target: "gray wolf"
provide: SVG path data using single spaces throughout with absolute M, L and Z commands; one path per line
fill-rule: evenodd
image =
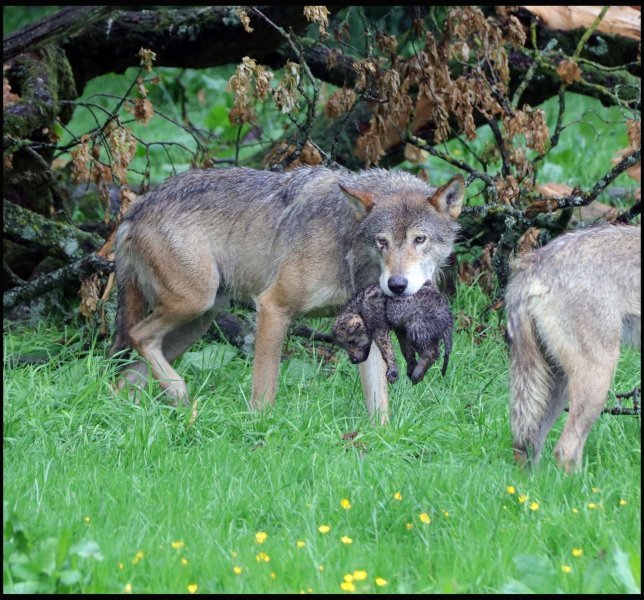
M 241 301 L 255 301 L 258 313 L 250 408 L 259 410 L 274 402 L 283 341 L 293 317 L 322 307 L 341 306 L 357 290 L 377 281 L 387 296 L 414 295 L 427 280 L 434 279 L 452 251 L 464 194 L 464 180 L 459 174 L 438 189 L 407 173 L 373 169 L 357 173 L 314 166 L 281 173 L 242 168 L 195 170 L 172 177 L 134 203 L 122 221 L 116 236 L 116 276 L 119 292 L 115 339 L 109 355 L 133 346 L 142 358 L 128 367 L 118 385 L 147 383 L 147 360 L 153 376 L 174 401 L 189 404 L 186 384 L 170 363 L 202 336 L 214 318 L 216 297 L 223 291 Z M 376 351 L 359 367 L 367 410 L 372 420 L 378 415 L 381 423 L 387 422 L 387 387 L 384 362 Z
M 581 465 L 584 444 L 592 425 L 603 409 L 620 353 L 620 341 L 640 347 L 641 321 L 641 226 L 610 225 L 567 233 L 541 248 L 522 256 L 515 266 L 505 295 L 510 349 L 510 413 L 515 457 L 519 463 L 539 461 L 545 437 L 568 403 L 569 414 L 554 453 L 557 460 L 569 473 Z
M 432 282 L 428 280 L 415 295 L 390 297 L 386 296 L 378 284 L 374 284 L 358 292 L 342 310 L 336 319 L 333 329 L 335 340 L 346 349 L 352 362 L 358 364 L 368 358 L 372 340 L 378 348 L 387 366 L 386 376 L 390 384 L 397 380 L 398 372 L 389 333 L 393 329 L 398 339 L 407 364 L 407 375 L 414 384 L 418 383 L 438 357 L 440 341 L 444 344 L 444 360 L 441 374 L 445 375 L 451 350 L 453 319 L 447 300 Z

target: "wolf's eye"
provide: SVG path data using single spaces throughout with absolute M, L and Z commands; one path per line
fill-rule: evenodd
M 427 239 L 427 236 L 423 235 L 417 235 L 414 240 L 416 244 L 420 244 L 424 243 Z
M 376 236 L 376 244 L 380 250 L 384 250 L 388 245 L 387 239 L 383 236 Z

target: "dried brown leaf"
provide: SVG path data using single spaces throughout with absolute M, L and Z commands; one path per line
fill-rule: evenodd
M 152 72 L 152 65 L 156 59 L 156 53 L 151 50 L 141 47 L 137 55 L 141 60 L 140 64 L 146 72 Z
M 539 245 L 538 238 L 540 231 L 539 229 L 534 227 L 529 227 L 519 239 L 517 243 L 517 254 L 521 255 L 535 248 Z
M 304 15 L 309 22 L 314 22 L 318 24 L 321 37 L 325 37 L 328 35 L 326 30 L 328 26 L 328 16 L 331 12 L 324 6 L 304 6 Z
M 562 60 L 556 70 L 561 80 L 566 86 L 582 79 L 582 74 L 580 69 L 576 62 L 572 60 Z
M 243 7 L 239 6 L 235 10 L 235 14 L 240 20 L 244 28 L 247 33 L 252 33 L 254 29 L 250 25 L 250 19 L 246 11 Z

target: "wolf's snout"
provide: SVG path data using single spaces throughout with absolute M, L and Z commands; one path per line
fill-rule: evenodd
M 393 294 L 399 295 L 403 293 L 406 289 L 408 284 L 408 280 L 404 277 L 400 276 L 393 276 L 388 279 L 387 285 Z

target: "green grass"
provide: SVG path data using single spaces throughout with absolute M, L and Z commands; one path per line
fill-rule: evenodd
M 404 379 L 390 387 L 391 424 L 385 427 L 368 425 L 356 369 L 342 352 L 327 362 L 299 338 L 288 339 L 276 407 L 263 416 L 249 412 L 251 359 L 225 345 L 202 343 L 178 365 L 199 405 L 199 419 L 190 427 L 188 411 L 166 405 L 154 384 L 143 394 L 139 405 L 111 392 L 114 364 L 86 330 L 41 325 L 35 329 L 4 327 L 4 423 L 5 589 L 13 582 L 36 580 L 47 590 L 120 593 L 130 584 L 133 593 L 186 593 L 192 583 L 203 593 L 340 592 L 344 576 L 363 569 L 367 578 L 353 581 L 356 592 L 428 593 L 524 591 L 580 593 L 636 592 L 640 585 L 640 420 L 634 417 L 603 415 L 590 432 L 582 472 L 570 477 L 558 470 L 551 455 L 563 418 L 549 436 L 542 463 L 533 473 L 521 471 L 513 464 L 508 416 L 507 355 L 497 318 L 483 318 L 488 299 L 475 286 L 459 288 L 453 311 L 473 317 L 470 326 L 456 331 L 450 366 L 443 380 L 436 365 L 416 388 Z M 639 383 L 639 353 L 626 351 L 620 360 L 613 389 L 624 392 Z M 19 356 L 41 357 L 46 362 L 31 364 L 17 362 Z M 330 321 L 318 319 L 312 325 L 327 328 Z M 197 352 L 209 353 L 203 369 Z M 268 535 L 261 545 L 254 536 L 260 531 Z M 572 548 L 582 548 L 582 557 L 572 557 Z M 341 507 L 342 498 L 350 499 L 351 509 Z M 342 439 L 348 432 L 359 432 L 352 440 Z M 322 524 L 331 528 L 325 535 L 317 530 Z M 420 520 L 422 512 L 431 518 L 429 525 Z

